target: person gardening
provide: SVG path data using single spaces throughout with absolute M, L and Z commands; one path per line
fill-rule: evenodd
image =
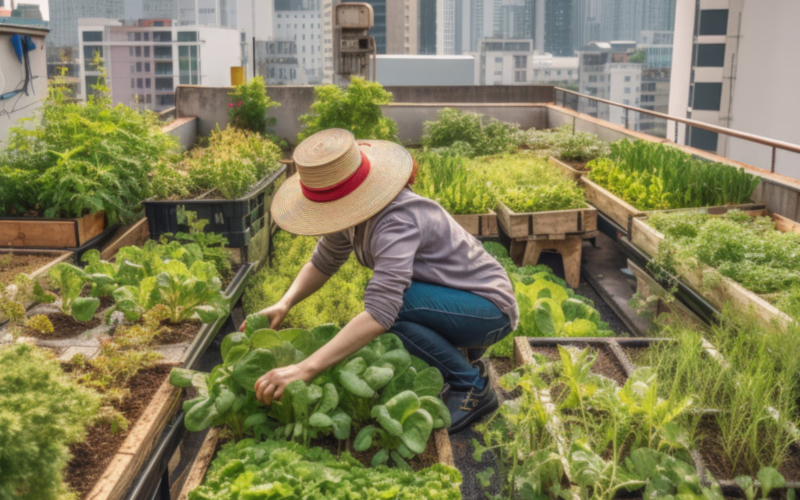
M 293 234 L 321 236 L 310 262 L 304 266 L 279 302 L 259 312 L 270 319 L 270 328 L 277 330 L 291 308 L 321 288 L 355 251 L 358 262 L 374 271 L 364 295 L 365 308 L 329 342 L 301 363 L 271 370 L 255 383 L 256 398 L 267 405 L 280 398 L 288 384 L 299 379 L 307 382 L 355 352 L 383 333 L 396 333 L 408 351 L 441 371 L 450 389 L 444 399 L 452 415 L 451 434 L 498 408 L 498 401 L 481 361 L 470 364 L 457 348 L 485 348 L 502 339 L 517 327 L 519 314 L 511 282 L 501 265 L 437 203 L 414 193 L 407 187 L 413 170 L 413 158 L 403 147 L 385 140 L 356 140 L 347 130 L 333 129 L 316 133 L 297 146 L 293 156 L 298 173 L 286 180 L 273 197 L 271 212 L 276 224 Z

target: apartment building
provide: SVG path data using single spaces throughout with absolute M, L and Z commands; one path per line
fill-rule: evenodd
M 592 42 L 579 52 L 580 92 L 585 94 L 631 106 L 639 106 L 641 95 L 642 63 L 630 62 L 631 56 L 635 53 L 636 43 L 632 41 L 621 41 L 617 42 Z M 580 102 L 579 111 L 598 118 L 635 129 L 638 123 L 638 113 L 627 113 L 621 108 L 583 99 Z

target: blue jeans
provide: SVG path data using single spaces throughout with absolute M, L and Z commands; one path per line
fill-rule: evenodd
M 511 330 L 510 319 L 500 309 L 489 300 L 467 291 L 412 280 L 411 287 L 404 293 L 403 302 L 396 321 L 389 331 L 399 336 L 408 351 L 441 371 L 445 380 L 453 390 L 466 391 L 477 381 L 479 371 L 468 362 L 457 348 L 478 348 L 487 347 L 504 338 Z

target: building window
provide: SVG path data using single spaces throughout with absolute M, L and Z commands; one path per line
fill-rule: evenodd
M 84 46 L 84 66 L 85 70 L 90 71 L 95 71 L 94 64 L 94 58 L 95 54 L 102 58 L 103 56 L 103 50 L 102 46 Z
M 134 33 L 134 41 L 141 41 L 142 33 L 138 32 Z
M 694 65 L 698 67 L 723 67 L 725 60 L 725 44 L 699 44 L 695 47 L 697 49 L 695 54 L 696 60 Z
M 137 87 L 138 89 L 142 89 L 143 87 L 143 80 L 142 78 L 138 78 L 137 81 Z
M 103 31 L 84 31 L 82 34 L 82 38 L 84 42 L 97 42 L 102 41 L 103 37 Z
M 153 42 L 172 42 L 172 31 L 158 31 L 153 33 Z
M 624 80 L 625 82 L 629 82 L 631 81 L 631 77 L 629 76 L 625 76 Z
M 149 41 L 149 32 L 145 32 L 144 34 L 143 32 L 143 40 L 145 41 Z
M 154 55 L 155 59 L 172 59 L 172 46 L 158 46 L 154 48 Z
M 695 83 L 694 88 L 694 96 L 692 108 L 695 110 L 701 110 L 720 111 L 721 100 L 722 83 Z
M 131 45 L 131 47 L 129 47 L 129 57 L 133 57 L 134 55 L 134 49 Z
M 184 31 L 178 33 L 177 41 L 182 42 L 192 42 L 197 41 L 197 31 Z
M 527 82 L 527 76 L 526 71 L 516 71 L 515 74 L 515 82 L 522 83 Z
M 624 105 L 630 105 L 630 100 L 628 99 L 624 99 L 623 102 Z
M 597 81 L 597 75 L 590 75 L 588 81 L 591 83 L 596 83 Z
M 625 87 L 624 89 L 624 93 L 626 94 L 630 94 L 631 92 L 631 88 L 629 87 Z
M 148 78 L 146 79 L 145 80 L 145 88 L 150 89 L 151 87 L 151 80 L 152 79 Z
M 141 62 L 137 62 L 136 65 L 136 71 L 137 73 L 141 73 L 142 71 L 142 64 Z
M 497 63 L 501 63 L 502 65 L 502 57 L 495 57 L 495 62 Z
M 136 57 L 141 57 L 142 53 L 142 47 L 137 47 L 139 46 L 135 47 L 135 53 Z
M 728 18 L 729 12 L 727 9 L 714 9 L 712 10 L 702 10 L 700 14 L 699 35 L 726 35 L 727 33 Z
M 716 133 L 690 126 L 687 129 L 689 136 L 688 142 L 691 146 L 705 151 L 716 152 L 718 143 L 718 134 Z
M 527 65 L 527 56 L 523 55 L 519 56 L 515 55 L 514 58 L 514 64 L 515 69 L 525 69 Z
M 151 66 L 149 62 L 146 62 L 144 65 L 144 71 L 147 73 L 149 73 L 151 69 Z
M 149 58 L 150 56 L 150 48 L 151 47 L 147 46 L 145 47 L 144 48 L 144 57 Z

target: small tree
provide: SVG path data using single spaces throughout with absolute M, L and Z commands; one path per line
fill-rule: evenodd
M 232 101 L 229 105 L 229 117 L 234 126 L 263 134 L 268 133 L 267 127 L 273 127 L 276 123 L 276 118 L 266 116 L 269 109 L 275 107 L 281 107 L 280 103 L 272 100 L 267 96 L 265 83 L 262 77 L 256 76 L 247 83 L 236 86 L 234 91 L 230 93 Z
M 332 128 L 348 129 L 356 138 L 386 140 L 398 142 L 397 124 L 391 119 L 383 115 L 381 106 L 393 102 L 393 95 L 376 82 L 370 82 L 360 77 L 353 77 L 349 86 L 343 89 L 335 85 L 319 86 L 315 88 L 315 100 L 308 114 L 300 116 L 299 120 L 306 126 L 298 135 L 298 141 L 301 141 L 317 132 Z

